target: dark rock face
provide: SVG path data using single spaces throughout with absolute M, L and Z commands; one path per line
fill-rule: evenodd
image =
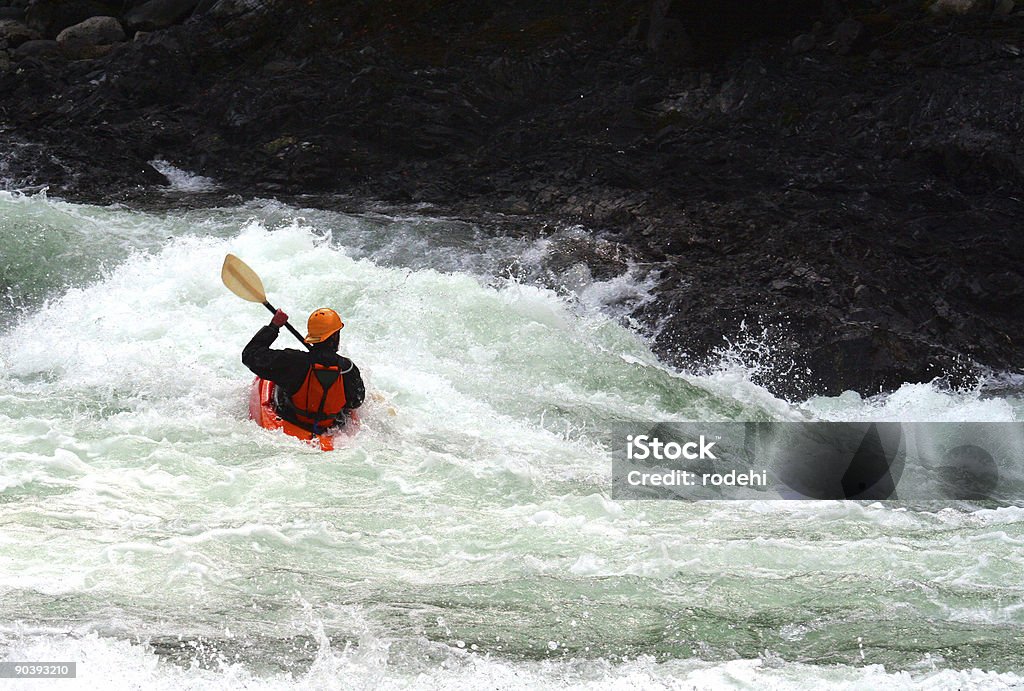
M 121 3 L 112 1 L 106 2 L 99 0 L 31 0 L 26 10 L 26 21 L 29 27 L 42 34 L 42 38 L 55 38 L 58 33 L 68 27 L 95 16 L 110 16 L 119 14 Z
M 119 44 L 103 59 L 68 62 L 24 58 L 17 71 L 0 72 L 0 94 L 7 110 L 8 171 L 21 184 L 50 184 L 52 193 L 87 200 L 138 199 L 134 189 L 163 180 L 146 162 L 160 156 L 247 196 L 340 192 L 396 202 L 430 202 L 445 212 L 477 217 L 493 212 L 525 215 L 524 226 L 540 227 L 545 219 L 584 224 L 627 257 L 661 273 L 658 298 L 634 315 L 650 326 L 655 349 L 670 362 L 690 367 L 714 360 L 730 342 L 737 357 L 771 358 L 759 376 L 771 388 L 791 397 L 850 388 L 867 393 L 940 377 L 963 384 L 981 367 L 1020 369 L 1024 316 L 1024 146 L 1020 131 L 1024 122 L 1024 15 L 1018 10 L 947 15 L 904 2 L 692 2 L 444 3 L 425 0 L 297 3 L 268 0 L 200 0 L 186 22 Z
M 123 41 L 125 37 L 123 29 L 117 19 L 113 17 L 96 16 L 62 30 L 56 39 L 58 44 L 67 56 L 79 59 L 84 58 L 99 57 L 107 53 L 113 44 Z
M 19 45 L 17 49 L 13 51 L 13 57 L 18 60 L 29 57 L 36 58 L 52 58 L 63 57 L 63 54 L 58 43 L 54 40 L 41 39 L 39 40 L 29 40 Z
M 151 0 L 138 5 L 127 12 L 124 17 L 126 25 L 133 30 L 150 31 L 166 28 L 178 23 L 189 16 L 197 4 L 198 0 Z
M 26 41 L 38 39 L 39 35 L 21 22 L 8 19 L 0 19 L 0 46 L 12 49 L 16 48 Z

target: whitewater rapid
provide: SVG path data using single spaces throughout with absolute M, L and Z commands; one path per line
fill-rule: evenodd
M 609 499 L 612 429 L 659 420 L 1019 420 L 1021 399 L 910 384 L 885 397 L 840 396 L 787 403 L 750 381 L 751 362 L 725 351 L 720 367 L 696 375 L 659 364 L 627 314 L 650 297 L 657 273 L 630 265 L 615 277 L 596 280 L 587 265 L 553 263 L 566 246 L 588 241 L 582 230 L 566 229 L 531 238 L 489 234 L 473 223 L 390 212 L 349 215 L 265 202 L 205 209 L 144 212 L 0 193 L 0 606 L 0 652 L 4 659 L 78 660 L 77 688 L 110 688 L 111 679 L 139 688 L 537 688 L 666 687 L 1007 688 L 1024 684 L 1024 510 L 1018 507 L 917 510 L 878 503 L 730 502 L 617 502 Z M 298 318 L 327 305 L 343 314 L 342 351 L 358 364 L 373 391 L 359 436 L 329 456 L 245 419 L 250 374 L 240 363 L 241 348 L 270 315 L 226 291 L 218 273 L 228 251 L 245 259 L 262 277 L 270 300 Z M 49 688 L 52 682 L 19 681 L 17 688 Z

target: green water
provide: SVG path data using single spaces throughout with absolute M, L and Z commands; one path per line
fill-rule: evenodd
M 738 364 L 697 376 L 665 369 L 619 317 L 648 296 L 651 278 L 638 272 L 596 282 L 583 265 L 553 276 L 544 263 L 570 235 L 539 239 L 493 238 L 472 224 L 414 216 L 347 215 L 268 204 L 153 214 L 0 194 L 0 290 L 5 299 L 0 359 L 0 640 L 10 659 L 79 660 L 79 686 L 109 688 L 111 678 L 144 688 L 604 687 L 964 687 L 997 688 L 1024 684 L 1024 510 L 1014 508 L 913 510 L 881 504 L 777 502 L 617 502 L 610 500 L 611 429 L 652 420 L 849 419 L 1016 420 L 1021 402 L 910 384 L 886 398 L 843 397 L 788 403 L 755 386 Z M 249 374 L 239 361 L 240 349 L 269 315 L 225 291 L 218 273 L 225 253 L 239 254 L 261 274 L 271 300 L 295 315 L 334 305 L 346 320 L 342 343 L 380 399 L 368 403 L 360 435 L 329 456 L 246 420 Z

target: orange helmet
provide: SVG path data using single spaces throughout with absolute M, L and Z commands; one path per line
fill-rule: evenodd
M 321 308 L 314 311 L 308 318 L 306 343 L 313 344 L 320 343 L 339 331 L 344 325 L 339 316 L 335 311 L 329 308 Z

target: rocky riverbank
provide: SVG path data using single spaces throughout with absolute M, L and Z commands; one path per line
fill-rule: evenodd
M 980 368 L 1019 370 L 1024 346 L 1024 245 L 1019 224 L 1024 217 L 1024 12 L 1011 1 L 952 0 L 929 3 L 685 1 L 525 3 L 399 1 L 171 0 L 128 2 L 30 0 L 0 4 L 0 178 L 13 187 L 48 185 L 51 194 L 86 201 L 146 203 L 148 189 L 168 182 L 150 163 L 157 158 L 220 181 L 224 190 L 248 197 L 344 193 L 356 198 L 425 203 L 467 217 L 495 213 L 583 225 L 613 244 L 617 257 L 588 256 L 595 266 L 629 257 L 661 271 L 659 298 L 636 315 L 652 330 L 656 350 L 669 361 L 690 367 L 714 360 L 727 341 L 771 342 L 762 377 L 769 387 L 790 397 L 852 389 L 868 393 L 943 375 L 953 384 L 968 383 Z

